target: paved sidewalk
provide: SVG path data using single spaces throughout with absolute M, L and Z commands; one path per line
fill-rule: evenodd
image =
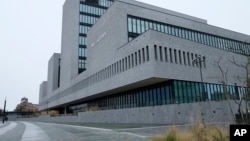
M 2 135 L 16 127 L 17 123 L 13 122 L 8 122 L 10 123 L 4 123 L 7 125 L 5 126 L 2 128 L 1 127 L 0 134 L 1 135 Z M 3 126 L 3 125 L 2 124 L 2 126 Z
M 15 122 L 9 122 L 6 124 L 0 126 L 0 141 L 149 141 L 152 134 L 144 133 L 134 133 L 134 131 L 130 132 L 128 131 L 129 129 L 125 130 L 117 130 L 123 128 L 124 129 L 124 126 L 118 125 L 120 126 L 110 127 L 112 129 L 93 127 L 81 126 L 61 124 L 50 123 L 36 122 L 30 122 L 19 121 Z
M 50 138 L 48 136 L 41 128 L 34 124 L 26 122 L 22 122 L 25 126 L 25 130 L 21 141 L 50 141 Z

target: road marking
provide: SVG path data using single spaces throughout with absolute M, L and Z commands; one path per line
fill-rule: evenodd
M 8 125 L 2 128 L 1 127 L 0 134 L 1 135 L 2 135 L 16 127 L 17 123 L 13 122 L 10 122 Z
M 34 124 L 26 122 L 22 122 L 25 126 L 25 130 L 23 135 L 21 141 L 50 141 L 50 138 L 48 136 L 41 128 Z
M 94 130 L 101 131 L 105 131 L 110 132 L 114 130 L 109 129 L 99 128 L 84 126 L 80 126 L 70 125 L 62 124 L 65 126 L 77 128 L 82 129 Z
M 121 133 L 133 136 L 141 138 L 148 138 L 148 136 L 145 136 L 133 133 L 125 132 L 119 132 Z

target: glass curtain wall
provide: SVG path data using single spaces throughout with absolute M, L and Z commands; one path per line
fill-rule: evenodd
M 221 49 L 232 52 L 245 55 L 250 55 L 250 44 L 248 43 L 243 42 L 213 35 L 201 32 L 188 29 L 171 25 L 168 24 L 155 21 L 138 17 L 128 15 L 128 41 L 132 40 L 149 29 L 158 31 L 167 34 L 192 41 Z
M 79 10 L 80 8 L 79 15 L 79 38 L 78 61 L 78 73 L 80 73 L 86 70 L 87 57 L 87 34 L 88 30 L 92 27 L 93 23 L 94 25 L 100 17 L 100 16 L 104 14 L 107 9 L 111 6 L 114 0 L 80 0 L 80 5 Z
M 84 103 L 86 105 L 84 111 L 95 110 L 123 109 L 127 108 L 144 107 L 156 106 L 163 105 L 174 104 L 193 103 L 203 101 L 202 96 L 202 85 L 200 82 L 196 82 L 176 80 L 172 80 L 170 81 L 164 82 L 157 84 L 152 85 L 123 92 L 104 97 L 99 98 L 94 100 L 88 101 Z M 205 99 L 205 101 L 219 101 L 226 100 L 226 93 L 230 99 L 236 99 L 238 100 L 247 93 L 250 89 L 233 85 L 228 85 L 224 86 L 219 84 L 204 83 L 205 90 L 204 92 L 208 99 Z M 75 105 L 70 108 L 75 108 Z

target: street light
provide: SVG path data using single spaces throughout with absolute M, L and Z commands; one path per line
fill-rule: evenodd
M 194 60 L 193 58 L 192 63 L 198 65 L 200 69 L 200 75 L 201 79 L 202 89 L 201 99 L 202 101 L 206 101 L 207 99 L 207 95 L 205 93 L 205 88 L 203 80 L 202 67 L 202 62 L 206 61 L 205 60 L 203 57 L 203 60 L 200 54 L 199 56 L 197 56 Z
M 3 116 L 3 121 L 2 119 L 3 124 L 4 124 L 6 116 L 5 112 L 6 108 L 6 96 L 5 99 L 4 105 Z
M 47 115 L 48 113 L 48 102 L 49 104 L 48 100 L 46 101 L 47 105 Z

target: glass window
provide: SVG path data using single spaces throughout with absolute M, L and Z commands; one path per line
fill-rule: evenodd
M 178 38 L 179 37 L 179 33 L 178 30 L 179 30 L 176 26 L 175 30 L 175 34 Z
M 203 100 L 201 98 L 203 92 L 202 87 L 202 83 L 196 83 L 196 94 L 197 92 L 196 96 L 198 101 L 199 101 Z M 204 90 L 204 92 L 207 96 L 206 90 Z M 206 87 L 205 85 L 204 83 L 204 87 Z M 205 89 L 206 88 L 204 88 L 204 89 Z
M 204 39 L 204 35 L 202 34 L 200 34 L 201 43 L 204 44 L 205 44 Z
M 171 36 L 172 34 L 172 27 L 170 26 L 168 26 L 168 32 Z
M 187 31 L 185 28 L 184 32 L 185 36 L 185 39 L 189 39 L 188 29 Z
M 83 22 L 83 15 L 80 15 L 79 17 L 79 21 L 82 22 Z
M 213 84 L 214 96 L 214 100 L 216 100 L 216 102 L 219 98 L 217 87 L 217 85 L 215 84 Z
M 151 86 L 149 90 L 150 92 L 151 98 L 150 96 L 151 104 L 149 105 L 153 106 L 156 106 L 157 104 L 157 91 L 156 86 Z
M 179 99 L 180 100 L 179 94 L 178 85 L 177 81 L 174 81 L 174 89 L 175 101 L 176 105 L 178 103 L 180 103 Z
M 166 102 L 167 104 L 171 104 L 173 100 L 172 96 L 171 98 L 172 92 L 171 94 L 172 90 L 171 92 L 171 87 L 167 85 L 165 85 L 165 88 L 166 92 L 165 90 L 166 94 Z
M 83 33 L 83 26 L 80 25 L 79 29 L 79 33 Z
M 207 35 L 204 35 L 204 44 L 208 45 L 208 40 Z
M 149 106 L 150 104 L 150 100 L 149 91 L 146 87 L 143 91 L 145 101 L 143 102 L 145 102 L 144 106 Z
M 149 29 L 149 25 L 148 21 L 145 21 L 145 30 L 147 31 Z
M 188 31 L 188 39 L 192 41 L 192 32 L 190 31 Z
M 138 105 L 137 103 L 138 107 L 142 107 L 143 105 L 143 101 L 144 103 L 143 99 L 142 90 L 140 89 L 135 92 L 138 94 Z
M 130 32 L 134 31 L 132 29 L 132 20 L 129 16 L 128 21 L 128 31 Z
M 165 30 L 164 28 L 165 33 L 169 34 L 168 33 L 168 26 L 166 25 L 164 26 Z
M 216 47 L 215 42 L 215 38 L 216 37 L 212 36 L 212 46 Z
M 178 37 L 182 38 L 182 29 L 178 28 Z
M 157 31 L 157 27 L 156 23 L 153 23 L 153 29 Z
M 157 31 L 161 32 L 161 26 L 158 22 L 157 25 Z
M 79 45 L 86 45 L 86 38 L 85 37 L 81 37 L 80 35 L 79 40 Z
M 220 38 L 216 38 L 216 45 L 218 48 L 222 48 L 223 47 L 222 43 L 222 39 Z
M 156 91 L 157 103 L 157 105 L 162 105 L 162 97 L 161 88 L 162 87 L 158 86 L 156 88 L 157 93 Z
M 144 89 L 140 89 L 138 90 L 141 96 L 140 95 L 141 99 L 141 104 L 142 108 L 144 106 L 146 106 L 146 99 L 145 90 Z
M 153 25 L 152 22 L 149 22 L 149 28 L 152 29 L 153 29 Z
M 192 95 L 191 86 L 190 82 L 186 82 L 185 84 L 184 82 L 183 89 L 183 90 L 185 98 L 184 98 L 187 103 L 189 100 L 188 101 L 189 97 L 193 96 Z
M 153 106 L 154 104 L 153 95 L 153 91 L 151 87 L 148 89 L 149 97 L 149 106 Z
M 176 89 L 178 89 L 179 103 L 187 103 L 187 98 L 184 94 L 183 90 L 184 88 L 182 86 L 182 81 L 176 81 L 178 82 L 177 86 L 178 88 Z
M 79 56 L 83 57 L 86 56 L 86 48 L 79 48 Z
M 83 12 L 83 6 L 84 5 L 80 4 L 80 12 Z
M 133 33 L 137 33 L 136 28 L 136 19 L 132 19 L 133 31 Z
M 183 29 L 181 29 L 182 38 L 186 39 L 184 38 L 186 38 L 185 35 L 185 30 Z
M 141 24 L 139 19 L 137 19 L 137 33 L 140 34 L 141 34 Z
M 195 42 L 198 42 L 198 36 L 197 32 L 194 32 L 195 38 Z
M 227 39 L 224 39 L 225 43 L 225 48 L 229 48 L 229 43 Z
M 166 103 L 166 92 L 164 84 L 163 86 L 162 84 L 160 88 L 161 90 L 162 100 L 162 104 L 165 105 Z
M 192 31 L 191 30 L 192 41 L 195 41 L 195 33 Z
M 176 36 L 174 35 L 176 35 L 175 32 L 175 27 L 172 27 L 172 35 Z
M 191 94 L 189 98 L 189 99 L 191 102 L 195 102 L 200 101 L 201 97 L 201 94 L 199 90 L 200 87 L 199 86 L 200 83 L 194 82 L 190 82 L 191 90 L 192 93 Z
M 209 45 L 212 46 L 213 46 L 212 40 L 212 36 L 208 35 L 209 37 Z
M 145 24 L 144 20 L 141 20 L 141 23 L 142 33 L 146 32 L 145 31 Z
M 165 30 L 164 25 L 161 24 L 161 32 L 163 32 L 164 34 Z
M 248 44 L 246 48 L 247 55 L 249 55 L 250 53 L 250 44 Z

